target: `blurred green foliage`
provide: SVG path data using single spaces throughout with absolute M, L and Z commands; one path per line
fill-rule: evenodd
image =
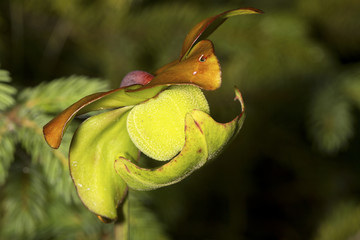
M 359 227 L 360 223 L 360 209 L 358 203 L 348 202 L 344 202 L 337 205 L 333 211 L 329 213 L 326 219 L 322 224 L 319 229 L 315 240 L 341 240 L 345 239 L 354 240 L 358 239 L 360 235 Z
M 198 21 L 226 10 L 244 6 L 258 7 L 266 12 L 260 16 L 241 16 L 229 20 L 211 37 L 222 66 L 223 78 L 222 88 L 215 92 L 207 92 L 212 114 L 218 121 L 229 121 L 239 109 L 232 101 L 233 85 L 237 85 L 243 93 L 247 109 L 247 119 L 238 137 L 219 158 L 179 184 L 139 196 L 140 204 L 134 214 L 154 223 L 153 236 L 165 236 L 163 229 L 173 239 L 330 239 L 332 229 L 338 229 L 343 235 L 331 239 L 353 239 L 359 234 L 360 170 L 360 133 L 359 128 L 360 110 L 360 24 L 358 17 L 360 2 L 352 0 L 237 1 L 233 0 L 163 1 L 136 0 L 130 1 L 109 0 L 75 1 L 4 0 L 0 2 L 0 67 L 9 71 L 13 80 L 10 84 L 7 71 L 0 71 L 0 239 L 113 239 L 113 226 L 102 224 L 80 204 L 72 186 L 66 165 L 67 145 L 56 152 L 47 147 L 41 136 L 41 126 L 58 112 L 82 96 L 108 88 L 118 86 L 123 76 L 131 70 L 144 70 L 150 72 L 178 57 L 185 34 Z M 109 80 L 103 81 L 78 77 L 61 78 L 75 74 Z M 134 230 L 142 239 L 152 239 L 150 235 L 141 235 L 141 230 Z M 147 216 L 149 208 L 155 215 Z M 71 128 L 66 141 L 70 142 Z

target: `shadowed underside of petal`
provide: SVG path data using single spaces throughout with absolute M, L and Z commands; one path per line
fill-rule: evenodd
M 175 183 L 181 180 L 203 165 L 208 160 L 217 156 L 228 142 L 237 134 L 241 127 L 245 117 L 243 101 L 239 90 L 235 89 L 236 99 L 241 103 L 241 113 L 229 123 L 222 124 L 215 121 L 207 114 L 198 110 L 194 110 L 186 115 L 185 139 L 185 145 L 181 152 L 173 159 L 159 168 L 151 169 L 141 168 L 123 157 L 118 158 L 115 163 L 115 168 L 118 174 L 122 177 L 129 187 L 138 190 L 150 190 Z
M 177 156 L 167 163 L 160 167 L 155 169 L 147 169 L 139 167 L 123 157 L 118 158 L 115 163 L 115 168 L 117 172 L 126 182 L 130 188 L 138 190 L 150 190 L 175 183 L 181 180 L 200 167 L 205 163 L 208 155 L 206 143 L 203 132 L 199 127 L 190 114 L 187 114 L 186 118 L 185 137 L 185 144 L 183 149 Z
M 205 19 L 192 28 L 185 38 L 182 49 L 180 59 L 182 60 L 187 57 L 191 52 L 192 48 L 199 42 L 204 39 L 208 37 L 228 18 L 234 16 L 245 14 L 253 14 L 262 13 L 262 11 L 257 9 L 251 8 L 241 8 L 238 9 L 227 11 L 212 17 Z
M 70 160 L 70 172 L 80 198 L 86 207 L 93 212 L 103 218 L 114 220 L 117 216 L 116 209 L 118 205 L 126 195 L 127 188 L 126 184 L 116 172 L 114 168 L 114 162 L 118 155 L 125 156 L 130 159 L 135 159 L 139 152 L 130 139 L 126 129 L 126 120 L 130 107 L 125 107 L 96 115 L 83 122 L 77 130 L 71 143 L 69 156 Z
M 124 88 L 120 88 L 116 89 L 106 92 L 101 92 L 86 96 L 75 103 L 66 109 L 44 126 L 43 131 L 45 139 L 49 145 L 53 148 L 58 148 L 61 143 L 62 137 L 68 125 L 72 120 L 75 116 L 98 110 L 118 108 L 120 107 L 137 104 L 146 100 L 158 94 L 161 90 L 165 88 L 164 86 L 159 86 L 154 88 L 150 88 L 140 92 L 126 92 L 126 90 L 139 88 L 139 85 Z

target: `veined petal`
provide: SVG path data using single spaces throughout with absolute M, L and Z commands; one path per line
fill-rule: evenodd
M 208 160 L 217 156 L 228 142 L 237 134 L 242 126 L 245 116 L 243 101 L 239 90 L 235 89 L 236 99 L 241 103 L 241 113 L 229 123 L 218 123 L 207 114 L 198 110 L 194 110 L 186 115 L 185 124 L 185 144 L 181 152 L 174 158 L 167 163 L 158 168 L 152 169 L 142 168 L 131 162 L 124 157 L 119 157 L 115 163 L 115 168 L 118 174 L 122 177 L 129 187 L 138 190 L 151 190 L 178 182 L 206 163 Z
M 105 109 L 110 109 L 137 104 L 146 100 L 154 96 L 166 87 L 164 86 L 159 86 L 152 88 L 145 89 L 144 91 L 131 92 L 127 92 L 126 90 L 139 88 L 141 85 L 136 85 L 128 87 L 115 89 L 107 92 L 101 92 L 89 95 L 81 99 L 66 109 L 44 126 L 43 131 L 45 139 L 49 145 L 53 148 L 57 148 L 60 146 L 63 135 L 68 125 L 72 120 L 75 116 L 87 113 L 93 111 Z
M 71 143 L 69 156 L 70 160 L 70 172 L 80 198 L 87 208 L 96 214 L 104 218 L 113 220 L 117 218 L 116 208 L 126 195 L 127 188 L 126 184 L 116 172 L 114 168 L 115 159 L 120 155 L 125 156 L 130 159 L 136 159 L 138 154 L 138 150 L 132 142 L 126 130 L 126 119 L 129 113 L 130 107 L 117 109 L 96 115 L 83 122 L 77 130 Z
M 115 163 L 115 168 L 117 172 L 124 180 L 130 188 L 138 190 L 151 190 L 178 182 L 200 167 L 206 162 L 208 155 L 207 146 L 203 132 L 190 114 L 187 114 L 186 118 L 185 133 L 185 144 L 183 149 L 177 156 L 167 163 L 156 169 L 148 169 L 139 167 L 124 157 L 119 157 Z

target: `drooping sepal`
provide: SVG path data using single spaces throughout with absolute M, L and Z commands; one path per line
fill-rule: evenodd
M 66 109 L 44 126 L 43 131 L 45 139 L 49 145 L 53 148 L 57 148 L 60 146 L 63 135 L 65 132 L 67 127 L 75 116 L 87 113 L 93 111 L 106 109 L 110 109 L 137 104 L 146 100 L 153 97 L 166 87 L 162 86 L 158 86 L 153 88 L 149 88 L 142 91 L 132 92 L 128 92 L 125 90 L 131 90 L 139 88 L 142 85 L 135 85 L 127 87 L 119 88 L 106 92 L 101 92 L 89 95 L 83 98 L 76 102 Z
M 126 183 L 123 180 L 116 172 L 114 168 L 114 164 L 116 157 L 120 155 L 132 159 L 137 159 L 138 151 L 128 136 L 126 129 L 126 120 L 129 111 L 129 107 L 124 108 L 118 109 L 99 114 L 89 118 L 81 124 L 75 134 L 71 144 L 69 156 L 70 160 L 70 172 L 78 194 L 84 205 L 90 210 L 103 219 L 115 220 L 117 216 L 116 208 L 126 195 L 127 189 Z

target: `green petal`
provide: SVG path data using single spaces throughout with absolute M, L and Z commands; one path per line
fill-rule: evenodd
M 209 155 L 208 160 L 212 159 L 218 156 L 219 154 L 231 139 L 232 139 L 237 135 L 243 124 L 245 117 L 245 109 L 242 97 L 240 91 L 235 87 L 235 96 L 236 94 L 235 100 L 239 101 L 241 105 L 241 113 L 235 118 L 230 122 L 222 124 L 223 123 L 218 123 L 214 120 L 207 114 L 201 111 L 197 110 L 192 111 L 192 115 L 195 120 L 199 125 L 203 131 L 205 135 Z
M 228 142 L 237 134 L 242 126 L 245 117 L 243 101 L 239 90 L 235 88 L 236 100 L 239 100 L 242 109 L 240 114 L 229 123 L 222 124 L 215 121 L 207 114 L 198 110 L 194 110 L 186 115 L 185 140 L 185 145 L 181 152 L 173 159 L 166 164 L 158 168 L 152 169 L 141 168 L 123 157 L 119 157 L 116 161 L 115 168 L 118 174 L 125 180 L 129 187 L 138 190 L 151 190 L 178 182 L 190 174 L 195 170 L 204 165 L 206 161 L 217 156 Z
M 205 19 L 193 27 L 187 35 L 184 41 L 183 45 L 180 59 L 182 60 L 187 57 L 192 48 L 200 41 L 205 39 L 211 35 L 227 18 L 238 15 L 247 14 L 253 14 L 262 13 L 262 11 L 257 9 L 251 8 L 241 8 L 238 9 L 227 11 L 212 17 Z
M 191 115 L 187 114 L 186 118 L 185 137 L 185 144 L 183 149 L 177 156 L 167 163 L 156 169 L 147 169 L 139 167 L 123 157 L 119 157 L 116 161 L 115 168 L 117 172 L 126 182 L 131 188 L 138 190 L 150 190 L 175 183 L 181 180 L 200 167 L 206 162 L 208 156 L 207 147 L 204 135 L 202 131 Z
M 114 168 L 115 159 L 120 155 L 133 159 L 137 158 L 138 150 L 131 141 L 126 130 L 126 121 L 130 108 L 126 107 L 99 114 L 92 117 L 83 122 L 76 132 L 72 141 L 70 148 L 70 172 L 79 196 L 86 207 L 93 212 L 103 218 L 114 220 L 117 216 L 116 209 L 118 205 L 126 195 L 127 187 L 125 183 L 117 173 Z
M 89 95 L 81 99 L 66 109 L 44 126 L 43 131 L 45 139 L 49 145 L 53 148 L 57 148 L 60 146 L 63 135 L 67 127 L 72 120 L 76 116 L 93 111 L 105 109 L 109 109 L 132 105 L 137 104 L 146 100 L 154 96 L 160 92 L 166 86 L 159 86 L 152 88 L 145 89 L 141 91 L 131 92 L 127 92 L 127 90 L 135 89 L 141 87 L 138 85 L 124 88 L 120 88 L 116 89 L 106 92 L 101 92 Z

